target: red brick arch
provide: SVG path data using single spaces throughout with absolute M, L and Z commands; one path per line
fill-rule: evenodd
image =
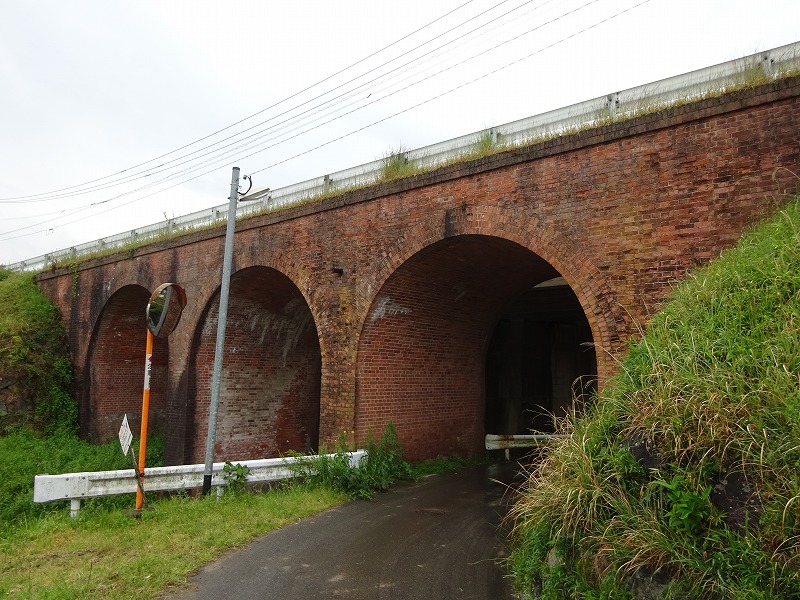
M 319 446 L 320 354 L 317 330 L 308 304 L 293 281 L 274 268 L 256 265 L 240 268 L 232 275 L 216 431 L 215 460 L 239 460 L 277 456 L 288 451 L 314 451 Z M 219 297 L 217 286 L 195 323 L 189 374 L 189 417 L 187 421 L 187 461 L 202 462 L 204 458 L 210 396 L 215 351 Z
M 592 260 L 580 246 L 571 242 L 556 230 L 544 226 L 538 219 L 528 217 L 507 206 L 469 206 L 477 215 L 472 218 L 459 219 L 453 222 L 453 235 L 482 235 L 496 237 L 517 243 L 553 266 L 568 283 L 577 297 L 591 326 L 595 344 L 602 348 L 619 348 L 620 336 L 617 325 L 622 319 L 619 315 L 621 308 L 615 299 L 613 291 Z M 403 236 L 387 249 L 372 281 L 375 292 L 368 302 L 363 304 L 357 320 L 362 328 L 380 290 L 392 274 L 417 253 L 443 239 L 438 228 L 425 227 L 405 232 Z M 598 357 L 598 374 L 601 384 L 611 373 L 604 354 Z
M 87 363 L 89 367 L 89 375 L 85 394 L 81 395 L 80 410 L 82 422 L 88 425 L 85 435 L 92 439 L 103 441 L 115 438 L 122 423 L 123 415 L 127 415 L 131 429 L 138 433 L 141 421 L 146 343 L 146 328 L 145 309 L 151 292 L 141 286 L 133 284 L 121 286 L 110 295 L 94 325 L 94 331 L 88 349 Z M 169 348 L 166 339 L 155 339 L 154 344 L 150 383 L 151 387 L 150 420 L 150 429 L 164 432 L 166 425 L 166 419 Z

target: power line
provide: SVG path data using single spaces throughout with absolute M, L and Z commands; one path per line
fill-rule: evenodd
M 206 156 L 212 155 L 216 152 L 220 152 L 216 157 L 201 162 L 188 169 L 186 169 L 176 172 L 169 176 L 125 192 L 102 201 L 91 203 L 85 206 L 90 206 L 105 203 L 152 187 L 170 179 L 177 178 L 195 169 L 202 168 L 215 160 L 220 160 L 234 152 L 253 144 L 256 140 L 261 139 L 269 132 L 273 130 L 281 131 L 286 129 L 294 121 L 298 120 L 303 115 L 309 113 L 313 115 L 326 109 L 327 105 L 336 100 L 339 100 L 348 94 L 352 95 L 354 91 L 361 89 L 372 83 L 379 81 L 398 70 L 415 64 L 419 59 L 429 55 L 467 36 L 508 15 L 533 1 L 529 0 L 524 3 L 459 36 L 448 42 L 442 44 L 418 58 L 412 59 L 389 71 L 357 86 L 349 92 L 345 92 L 330 100 L 326 101 L 299 114 L 285 119 L 277 124 L 233 142 L 220 147 L 214 150 L 193 158 L 176 164 L 170 168 L 165 168 L 158 170 L 149 169 L 142 173 L 147 173 L 133 179 L 133 175 L 122 179 L 117 182 L 96 187 L 72 192 L 41 199 L 24 201 L 7 201 L 8 203 L 27 202 L 37 202 L 81 195 L 89 192 L 98 191 L 126 183 L 131 183 L 136 179 L 143 179 L 151 177 L 156 174 L 169 171 L 179 166 L 190 163 Z M 434 41 L 431 39 L 405 52 L 354 78 L 295 107 L 287 110 L 274 116 L 268 120 L 242 131 L 247 131 L 276 118 L 286 114 L 302 106 L 331 93 L 336 90 L 363 77 L 368 74 L 401 58 L 420 48 Z M 453 31 L 497 8 L 509 0 L 502 0 L 504 1 L 476 15 L 449 29 L 445 32 L 437 37 Z M 202 150 L 214 147 L 223 141 L 234 138 L 244 132 L 240 133 L 210 145 L 181 157 L 170 162 L 196 154 Z M 553 1 L 554 0 L 548 0 L 533 9 L 535 10 Z M 243 144 L 244 140 L 250 139 L 255 137 L 254 141 Z M 231 147 L 236 146 L 229 151 L 221 152 L 222 149 Z M 356 111 L 352 110 L 345 113 L 340 116 L 345 116 Z M 375 103 L 374 101 L 363 105 L 362 108 Z M 301 133 L 300 135 L 314 129 L 314 127 Z M 329 123 L 336 119 L 331 119 L 322 124 Z M 288 133 L 295 131 L 297 127 L 288 131 Z M 270 141 L 276 139 L 274 136 L 266 141 Z M 273 147 L 279 144 L 273 144 L 267 147 Z M 402 91 L 415 84 L 397 91 Z M 457 8 L 445 15 L 453 13 Z M 409 38 L 410 34 L 401 39 Z M 367 59 L 363 59 L 355 64 L 362 62 Z M 384 98 L 389 96 L 394 94 L 387 94 Z M 374 53 L 369 56 L 373 56 L 378 53 Z M 415 30 L 419 31 L 425 27 Z
M 169 152 L 165 153 L 112 174 L 86 182 L 47 192 L 23 196 L 0 198 L 2 202 L 48 195 L 58 193 L 78 187 L 82 187 L 126 172 L 156 161 L 197 144 L 247 121 L 300 95 L 351 69 L 414 35 L 472 3 L 475 0 L 468 0 L 460 5 L 419 28 L 348 66 L 298 91 L 275 103 L 225 127 Z M 501 4 L 509 0 L 503 0 Z
M 411 60 L 385 73 L 367 81 L 350 90 L 284 120 L 263 130 L 254 133 L 188 160 L 175 164 L 171 167 L 165 166 L 219 145 L 226 141 L 239 137 L 244 133 L 290 113 L 376 71 L 429 44 L 436 38 L 428 40 L 401 54 L 337 86 L 310 99 L 228 137 L 171 160 L 164 163 L 104 184 L 88 188 L 40 198 L 29 196 L 23 198 L 36 198 L 27 200 L 13 199 L 0 200 L 0 203 L 34 203 L 66 198 L 102 190 L 128 183 L 170 170 L 239 143 L 255 136 L 260 136 L 274 129 L 280 130 L 285 128 L 280 126 L 297 119 L 308 113 L 315 114 L 324 110 L 329 104 L 392 74 L 399 69 L 414 63 L 419 58 Z M 525 3 L 474 29 L 469 32 L 435 48 L 425 54 L 430 54 L 479 29 L 513 12 L 534 0 L 528 0 Z M 457 29 L 495 9 L 510 0 L 505 0 L 466 20 L 438 35 L 437 38 L 447 34 Z M 396 41 L 383 49 L 389 48 L 394 45 L 449 15 L 466 5 L 466 3 Z M 252 116 L 262 113 L 302 93 L 302 91 L 290 96 L 286 99 L 256 113 Z M 382 51 L 382 50 L 372 54 L 365 58 L 358 61 L 351 66 L 357 65 Z M 348 69 L 343 69 L 335 74 L 325 78 L 321 82 L 326 81 Z M 547 0 L 542 6 L 554 1 Z M 310 86 L 303 91 L 310 89 L 316 86 Z M 206 139 L 212 135 L 200 139 Z
M 510 67 L 563 43 L 650 2 L 652 0 L 643 0 L 638 3 L 555 41 L 533 52 L 447 90 L 437 95 L 426 99 L 394 113 L 299 153 L 273 163 L 255 171 L 251 171 L 251 175 L 259 173 L 307 154 L 341 140 L 400 115 L 441 98 L 458 90 L 494 75 Z M 230 166 L 235 163 L 231 162 L 225 165 L 209 170 L 168 187 L 139 198 L 134 199 L 119 206 L 112 207 L 89 216 L 79 218 L 59 225 L 62 226 L 72 224 L 99 215 L 184 184 L 208 174 L 223 166 Z M 53 228 L 44 229 L 15 236 L 1 237 L 0 241 L 16 239 L 48 231 Z M 264 151 L 269 148 L 265 148 L 244 156 L 237 157 L 237 161 L 254 155 Z M 5 233 L 14 233 L 28 228 L 19 228 Z
M 513 38 L 510 38 L 482 52 L 477 53 L 461 61 L 451 65 L 433 74 L 423 78 L 407 86 L 366 103 L 361 106 L 346 112 L 319 125 L 305 129 L 291 139 L 295 139 L 300 136 L 315 130 L 323 126 L 341 118 L 403 91 L 420 84 L 467 62 L 514 41 L 523 36 L 531 33 L 563 18 L 599 1 L 600 0 L 591 0 L 577 8 L 566 12 L 529 30 Z M 212 158 L 208 159 L 185 169 L 131 190 L 126 191 L 106 199 L 88 204 L 77 210 L 84 210 L 89 207 L 104 204 L 148 189 L 203 168 L 219 160 L 223 160 L 238 151 L 247 151 L 249 146 L 253 146 L 259 138 L 255 138 L 257 139 L 247 143 L 241 144 Z M 266 141 L 277 139 L 281 140 L 240 158 L 246 158 L 285 143 L 289 138 L 280 139 L 279 137 L 273 137 Z M 38 224 L 30 225 L 0 233 L 0 235 L 8 234 L 36 227 Z M 461 35 L 451 42 L 462 38 L 466 35 L 473 33 L 487 24 L 485 24 Z M 489 21 L 491 23 L 515 11 L 515 8 Z M 438 50 L 448 45 L 450 41 L 438 47 L 432 51 Z M 407 66 L 414 63 L 413 59 L 400 66 Z M 44 222 L 58 221 L 61 217 L 57 217 Z M 549 0 L 538 7 L 546 5 L 553 0 Z M 533 0 L 530 0 L 517 8 L 528 4 Z M 281 123 L 289 122 L 293 119 L 287 119 Z M 454 27 L 447 31 L 452 31 L 458 27 Z M 376 78 L 367 83 L 369 83 L 380 78 Z M 165 189 L 172 189 L 173 186 L 171 186 Z M 484 14 L 489 11 L 485 11 L 480 14 Z M 145 198 L 150 196 L 153 194 L 148 194 Z M 421 44 L 418 48 L 426 44 Z M 256 146 L 263 144 L 256 144 Z

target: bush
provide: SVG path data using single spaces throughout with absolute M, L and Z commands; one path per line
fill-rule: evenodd
M 353 499 L 371 499 L 376 491 L 386 491 L 396 480 L 411 478 L 411 467 L 405 460 L 393 425 L 390 421 L 386 426 L 379 442 L 375 442 L 370 430 L 365 450 L 366 454 L 355 467 L 351 467 L 345 435 L 342 431 L 336 452 L 329 457 L 323 448 L 318 456 L 310 457 L 298 457 L 302 459 L 292 467 L 301 478 L 311 483 L 324 485 L 345 493 Z
M 5 414 L 0 413 L 0 426 L 7 427 L 16 423 L 25 423 L 47 432 L 65 431 L 74 433 L 77 429 L 78 413 L 72 390 L 73 370 L 67 351 L 64 331 L 57 308 L 40 292 L 31 273 L 11 273 L 3 270 L 0 274 L 0 303 L 4 308 L 0 318 L 0 380 L 11 384 L 4 392 Z

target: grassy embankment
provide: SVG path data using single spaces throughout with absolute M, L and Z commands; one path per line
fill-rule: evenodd
M 741 239 L 739 245 L 677 287 L 669 302 L 647 327 L 642 340 L 632 345 L 619 373 L 584 417 L 569 419 L 563 430 L 572 436 L 556 444 L 532 473 L 515 514 L 515 550 L 510 563 L 526 598 L 682 598 L 778 599 L 800 598 L 800 199 L 796 199 L 772 219 Z

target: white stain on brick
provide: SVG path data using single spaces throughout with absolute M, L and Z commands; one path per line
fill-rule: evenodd
M 288 353 L 296 347 L 301 339 L 314 327 L 312 316 L 310 311 L 303 300 L 296 298 L 289 301 L 284 307 L 281 314 L 258 311 L 253 313 L 250 320 L 250 330 L 259 336 L 258 344 L 264 344 L 265 340 L 272 343 L 276 340 L 281 344 L 282 354 L 285 362 Z
M 411 313 L 411 309 L 393 301 L 393 299 L 387 296 L 383 296 L 376 299 L 375 305 L 369 320 L 373 322 L 379 319 L 398 315 L 402 315 Z

